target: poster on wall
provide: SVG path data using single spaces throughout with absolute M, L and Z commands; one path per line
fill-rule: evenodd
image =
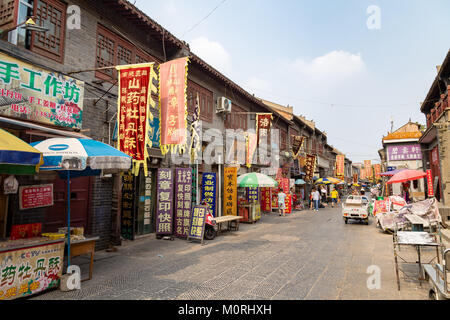
M 130 171 L 122 173 L 122 193 L 121 210 L 122 214 L 121 221 L 121 234 L 124 239 L 130 240 L 134 240 L 135 234 L 135 227 L 134 229 L 135 221 L 135 192 L 134 188 L 135 178 L 132 172 Z
M 213 216 L 216 217 L 216 173 L 205 173 L 203 174 L 202 185 L 202 197 L 201 199 L 202 203 L 205 201 L 209 207 Z
M 180 238 L 187 238 L 189 231 L 189 224 L 191 211 L 192 201 L 191 195 L 192 185 L 192 168 L 178 168 L 174 170 L 176 171 L 175 180 L 175 221 L 175 235 Z
M 224 215 L 227 216 L 227 215 L 236 216 L 237 214 L 237 167 L 225 167 L 224 170 Z
M 0 98 L 2 102 L 0 106 L 0 115 L 23 120 L 27 120 L 61 127 L 77 129 L 82 129 L 83 108 L 84 94 L 84 82 L 65 76 L 65 75 L 41 68 L 11 57 L 0 52 Z
M 158 169 L 157 176 L 157 198 L 156 235 L 173 235 L 173 174 L 172 169 Z
M 23 210 L 53 206 L 54 202 L 53 195 L 53 184 L 45 184 L 47 185 L 23 186 L 19 187 L 19 209 Z

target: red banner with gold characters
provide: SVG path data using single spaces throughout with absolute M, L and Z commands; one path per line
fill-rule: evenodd
M 356 173 L 354 174 L 353 175 L 353 183 L 356 184 L 358 183 L 358 174 Z
M 367 179 L 371 179 L 373 175 L 372 166 L 371 160 L 365 160 L 364 162 L 365 178 Z
M 169 152 L 183 154 L 187 148 L 187 78 L 189 58 L 185 57 L 164 63 L 159 66 L 160 79 L 160 121 L 161 143 L 161 151 L 164 156 Z
M 316 155 L 312 155 L 308 154 L 306 157 L 306 164 L 304 168 L 306 175 L 306 181 L 313 181 L 313 179 L 316 167 L 317 157 Z
M 272 210 L 272 205 L 271 188 L 261 188 L 261 210 L 265 212 L 271 212 Z
M 270 132 L 270 131 L 272 124 L 273 115 L 271 113 L 267 114 L 257 114 L 256 117 L 256 124 L 257 142 L 259 145 L 260 139 L 262 139 L 268 143 L 268 139 Z
M 381 180 L 381 164 L 375 164 L 374 167 L 374 171 L 375 179 L 378 180 L 376 181 Z
M 151 96 L 152 93 L 157 93 L 157 89 L 153 82 L 157 77 L 153 67 L 154 63 L 145 63 L 147 64 L 128 65 L 115 67 L 118 71 L 119 86 L 118 103 L 118 149 L 132 157 L 134 166 L 133 171 L 135 175 L 139 175 L 140 165 L 142 164 L 144 168 L 145 176 L 148 172 L 147 167 L 147 160 L 148 156 L 147 145 L 149 143 L 149 137 L 148 133 L 149 129 L 148 120 L 154 118 L 148 106 L 156 107 L 156 103 Z
M 427 175 L 428 197 L 434 197 L 434 190 L 433 181 L 432 170 L 427 170 Z
M 345 177 L 345 155 L 337 155 L 336 158 L 336 176 L 339 177 Z

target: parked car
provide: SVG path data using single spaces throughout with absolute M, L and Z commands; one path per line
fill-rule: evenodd
M 367 225 L 369 224 L 369 200 L 366 196 L 353 195 L 349 195 L 343 204 L 342 209 L 343 217 L 346 225 L 350 219 L 357 220 L 363 222 Z

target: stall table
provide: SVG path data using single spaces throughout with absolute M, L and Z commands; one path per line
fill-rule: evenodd
M 239 214 L 242 218 L 242 222 L 247 223 L 254 223 L 260 220 L 261 218 L 261 208 L 259 203 L 252 203 L 248 204 L 243 204 L 239 205 Z M 245 209 L 247 209 L 247 214 L 244 213 Z
M 82 281 L 92 280 L 94 259 L 95 247 L 95 241 L 99 240 L 101 238 L 97 237 L 91 237 L 81 240 L 71 240 L 70 254 L 70 258 L 76 257 L 89 254 L 90 255 L 89 278 L 83 279 Z M 67 242 L 66 245 L 67 247 Z
M 235 232 L 239 230 L 239 223 L 242 218 L 243 220 L 243 217 L 239 216 L 223 216 L 221 217 L 217 217 L 212 219 L 218 224 L 218 230 L 219 234 L 222 230 L 221 227 L 223 223 L 228 223 L 228 228 L 227 230 L 231 231 L 233 228 Z

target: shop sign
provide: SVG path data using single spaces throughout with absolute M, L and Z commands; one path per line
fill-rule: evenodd
M 271 188 L 261 188 L 261 207 L 262 211 L 267 212 L 268 212 L 272 211 L 271 194 Z
M 173 173 L 171 169 L 158 169 L 157 186 L 157 205 L 156 230 L 157 235 L 169 235 L 173 234 L 173 178 Z
M 375 164 L 374 167 L 374 172 L 375 178 L 377 181 L 381 179 L 381 164 Z
M 204 173 L 203 175 L 202 186 L 202 203 L 205 201 L 209 207 L 211 212 L 214 217 L 216 216 L 216 173 Z
M 182 238 L 187 238 L 189 231 L 189 224 L 191 211 L 192 201 L 191 195 L 192 187 L 192 168 L 178 168 L 174 171 L 176 171 L 175 194 L 176 194 L 175 201 L 175 236 Z
M 372 164 L 371 160 L 365 160 L 364 162 L 365 178 L 367 179 L 371 179 L 373 175 L 372 170 Z
M 145 229 L 149 229 L 151 224 L 151 203 L 152 197 L 151 199 L 152 191 L 152 173 L 150 170 L 147 177 L 145 177 L 145 185 L 144 206 L 144 227 Z M 150 230 L 147 231 L 150 232 Z
M 0 300 L 11 300 L 26 297 L 43 291 L 49 289 L 58 287 L 60 283 L 60 277 L 62 276 L 64 251 L 65 244 L 64 241 L 55 244 L 37 245 L 32 248 L 27 248 L 14 251 L 0 253 L 1 268 L 0 271 Z
M 434 197 L 434 190 L 433 181 L 432 170 L 427 170 L 427 177 L 428 193 L 428 197 Z
M 432 164 L 437 165 L 438 165 L 439 161 L 438 151 L 438 147 L 435 147 L 432 151 L 432 155 L 431 160 L 432 158 Z
M 290 179 L 286 178 L 285 178 L 278 180 L 279 184 L 279 187 L 284 193 L 289 194 L 290 188 Z
M 135 224 L 135 198 L 134 181 L 134 177 L 131 171 L 127 171 L 122 174 L 122 197 L 121 206 L 122 210 L 121 227 L 121 232 L 123 239 L 134 240 L 135 232 L 134 226 Z
M 0 108 L 0 115 L 52 125 L 63 127 L 78 129 L 82 129 L 82 124 L 84 93 L 84 82 L 71 78 L 59 73 L 39 68 L 4 54 L 0 52 L 0 97 L 5 101 Z
M 253 160 L 257 147 L 257 135 L 254 133 L 247 132 L 247 151 L 246 166 L 251 169 L 251 165 L 255 162 Z
M 356 174 L 353 174 L 353 183 L 356 184 L 358 183 L 358 174 L 354 173 Z
M 345 176 L 345 155 L 337 155 L 336 158 L 336 176 L 341 176 L 339 177 Z
M 257 139 L 257 143 L 259 144 L 261 139 L 267 143 L 270 132 L 270 131 L 272 124 L 272 114 L 257 114 L 256 117 L 256 123 Z
M 297 159 L 299 155 L 305 139 L 305 137 L 301 136 L 293 136 L 292 151 L 294 159 Z
M 224 170 L 224 215 L 227 216 L 227 215 L 236 216 L 237 214 L 237 167 L 225 167 Z
M 19 206 L 20 210 L 25 210 L 29 209 L 53 206 L 54 202 L 53 195 L 53 184 L 45 184 L 47 185 L 25 186 L 19 187 Z
M 247 199 L 249 203 L 258 202 L 259 200 L 259 188 L 255 187 L 254 188 L 250 187 L 251 188 L 247 188 Z
M 292 213 L 292 196 L 289 194 L 288 193 L 285 200 L 285 204 L 286 210 L 285 208 L 285 213 L 290 214 Z
M 412 145 L 390 146 L 388 148 L 389 161 L 401 161 L 418 160 L 422 160 L 422 153 L 421 148 L 419 144 L 410 144 Z
M 313 181 L 313 179 L 316 167 L 317 157 L 316 155 L 312 155 L 308 154 L 306 157 L 306 162 L 304 170 L 305 170 L 306 178 L 305 176 L 306 181 Z
M 27 239 L 31 238 L 40 237 L 41 235 L 42 227 L 42 223 L 35 223 L 33 224 L 17 225 L 13 225 L 11 229 L 11 233 L 10 238 L 12 240 Z
M 278 194 L 280 191 L 280 185 L 281 181 L 279 178 L 278 183 L 278 187 L 274 188 L 272 188 L 272 196 L 271 194 L 272 202 L 272 208 L 274 209 L 278 209 Z
M 205 229 L 205 225 L 208 207 L 206 206 L 194 206 L 193 210 L 192 211 L 190 222 L 190 226 L 189 230 L 188 239 L 194 239 L 198 240 L 203 241 L 203 238 Z

